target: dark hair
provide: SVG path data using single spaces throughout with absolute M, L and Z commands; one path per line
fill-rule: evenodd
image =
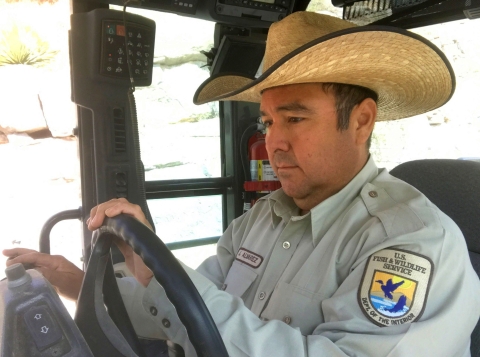
M 337 128 L 341 131 L 346 130 L 349 126 L 349 121 L 351 113 L 354 107 L 359 104 L 365 99 L 370 98 L 377 102 L 379 96 L 372 90 L 364 87 L 353 85 L 337 83 L 321 83 L 322 88 L 325 93 L 331 93 L 334 95 L 336 104 L 335 104 L 337 115 Z M 371 138 L 371 134 L 367 142 L 367 149 L 370 149 Z

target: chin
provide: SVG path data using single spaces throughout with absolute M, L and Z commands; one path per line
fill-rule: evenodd
M 290 185 L 282 183 L 282 188 L 284 192 L 287 196 L 291 197 L 294 199 L 300 199 L 306 196 L 298 189 L 298 185 L 292 185 L 297 187 L 294 187 L 293 188 L 291 183 Z

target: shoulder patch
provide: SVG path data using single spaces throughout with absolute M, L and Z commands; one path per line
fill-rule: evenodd
M 428 257 L 415 253 L 398 249 L 384 249 L 373 254 L 369 257 L 358 292 L 358 303 L 365 316 L 378 326 L 391 326 L 414 322 L 420 318 L 424 311 L 434 267 L 432 262 Z

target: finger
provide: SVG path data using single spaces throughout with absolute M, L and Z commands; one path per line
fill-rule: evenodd
M 87 222 L 89 230 L 93 230 L 97 229 L 102 225 L 104 220 L 106 216 L 105 212 L 110 208 L 119 204 L 128 204 L 127 200 L 123 198 L 118 199 L 113 199 L 109 201 L 105 202 L 94 207 L 90 212 L 90 218 L 88 222 Z
M 139 220 L 143 219 L 144 216 L 142 211 L 139 205 L 134 204 L 127 202 L 118 202 L 117 204 L 113 205 L 107 209 L 105 211 L 106 216 L 110 217 L 114 217 L 122 213 L 130 215 L 138 219 Z
M 114 217 L 120 214 L 127 214 L 132 216 L 145 225 L 151 230 L 153 230 L 144 213 L 139 205 L 131 203 L 125 200 L 125 202 L 118 203 L 118 204 L 111 207 L 106 210 L 105 213 L 108 217 Z
M 11 249 L 4 249 L 2 252 L 3 255 L 12 258 L 17 257 L 17 256 L 30 253 L 36 252 L 35 250 L 24 248 L 13 248 Z
M 100 227 L 103 223 L 105 217 L 114 217 L 120 214 L 126 214 L 132 216 L 145 225 L 151 229 L 152 229 L 139 205 L 133 204 L 124 199 L 119 199 L 114 203 L 112 203 L 98 208 L 95 218 L 90 221 L 89 229 L 96 229 Z
M 92 219 L 96 214 L 98 207 L 98 205 L 94 207 L 90 210 L 90 215 L 89 219 Z
M 91 220 L 95 218 L 96 215 L 100 213 L 101 216 L 105 210 L 112 205 L 117 204 L 117 202 L 120 200 L 116 199 L 113 199 L 108 201 L 97 205 L 90 210 L 90 215 L 89 219 Z
M 17 256 L 14 258 L 7 260 L 6 265 L 9 266 L 18 263 L 29 265 L 36 267 L 44 267 L 50 269 L 56 269 L 58 266 L 58 259 L 54 258 L 47 254 L 40 253 L 33 251 L 33 252 Z

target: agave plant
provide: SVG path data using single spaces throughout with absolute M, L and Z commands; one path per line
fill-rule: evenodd
M 11 64 L 21 64 L 39 67 L 47 64 L 53 60 L 59 51 L 50 49 L 48 42 L 41 39 L 37 32 L 28 27 L 19 28 L 17 25 L 13 25 L 10 30 L 3 30 L 0 34 L 0 66 Z

